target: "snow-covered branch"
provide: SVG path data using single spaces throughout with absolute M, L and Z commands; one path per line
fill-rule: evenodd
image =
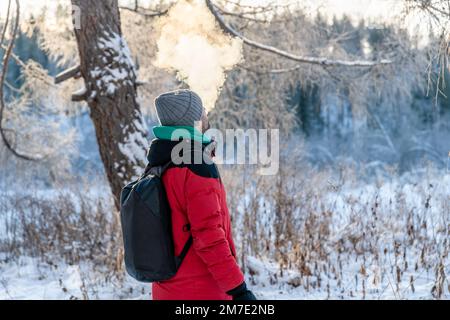
M 227 33 L 242 40 L 246 45 L 280 56 L 293 61 L 324 66 L 333 66 L 356 67 L 373 67 L 379 65 L 392 64 L 391 60 L 370 61 L 362 60 L 354 60 L 350 61 L 344 60 L 336 60 L 323 57 L 315 57 L 303 56 L 290 53 L 272 46 L 266 45 L 253 40 L 246 37 L 228 25 L 218 11 L 216 6 L 210 0 L 206 0 L 206 4 L 212 14 L 213 14 L 221 28 Z
M 9 43 L 6 48 L 4 56 L 2 60 L 2 71 L 0 77 L 0 135 L 4 145 L 13 155 L 21 159 L 26 160 L 38 160 L 30 156 L 22 153 L 16 150 L 15 148 L 10 142 L 6 136 L 6 132 L 3 128 L 3 124 L 5 105 L 4 87 L 8 70 L 8 66 L 10 58 L 13 54 L 13 50 L 19 27 L 20 17 L 20 5 L 19 0 L 16 0 L 16 11 L 15 22 L 13 28 L 12 35 Z M 8 26 L 9 25 L 4 25 L 4 32 Z M 3 32 L 2 34 L 2 42 L 4 39 Z M 9 15 L 9 9 L 8 11 L 8 17 Z M 9 17 L 7 20 L 9 21 Z
M 11 7 L 11 0 L 9 0 L 8 4 L 6 17 L 5 22 L 3 26 L 3 27 L 0 38 L 0 45 L 2 45 L 6 35 L 6 31 L 9 24 L 9 20 Z
M 135 8 L 131 8 L 126 6 L 121 6 L 119 7 L 121 10 L 130 11 L 145 17 L 150 18 L 159 17 L 168 13 L 169 9 L 169 8 L 162 10 L 153 10 L 144 8 L 136 4 Z
M 58 84 L 63 82 L 69 79 L 76 77 L 80 75 L 80 66 L 78 65 L 75 66 L 70 68 L 62 72 L 55 77 L 55 84 Z

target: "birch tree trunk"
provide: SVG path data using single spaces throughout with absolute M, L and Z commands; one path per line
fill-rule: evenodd
M 87 101 L 95 128 L 100 154 L 113 195 L 116 207 L 119 208 L 119 200 L 121 188 L 141 173 L 145 163 L 148 144 L 147 133 L 137 99 L 136 75 L 135 68 L 128 46 L 122 35 L 119 9 L 117 0 L 71 0 L 78 15 L 75 30 L 80 59 L 80 71 L 85 83 L 85 89 L 78 93 Z

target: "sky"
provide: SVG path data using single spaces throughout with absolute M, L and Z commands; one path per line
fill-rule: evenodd
M 395 0 L 360 0 L 356 1 L 342 0 L 278 0 L 277 3 L 288 3 L 290 4 L 301 3 L 312 10 L 319 8 L 324 13 L 333 15 L 334 14 L 339 16 L 345 13 L 356 16 L 391 18 L 393 14 L 398 13 L 398 3 L 401 1 Z M 54 6 L 59 1 L 51 0 L 20 0 L 22 9 L 26 12 L 35 12 L 45 6 Z M 246 5 L 259 5 L 276 2 L 272 0 L 239 0 Z M 0 15 L 4 16 L 6 11 L 8 0 L 0 0 Z M 118 0 L 122 3 L 127 3 L 128 0 Z M 141 0 L 143 3 L 149 0 Z M 63 2 L 69 3 L 69 0 Z
M 390 18 L 394 12 L 398 12 L 399 5 L 400 1 L 396 0 L 359 0 L 355 1 L 345 0 L 279 0 L 275 3 L 283 4 L 281 3 L 294 5 L 299 3 L 305 7 L 314 10 L 318 9 L 325 14 L 341 16 L 344 14 L 348 14 L 356 16 L 374 17 L 378 17 Z M 251 5 L 265 4 L 274 2 L 273 0 L 242 0 L 239 2 Z M 393 6 L 396 9 L 393 11 Z
M 390 20 L 398 18 L 402 11 L 401 1 L 395 0 L 360 0 L 356 1 L 340 0 L 308 0 L 303 2 L 312 9 L 316 9 L 325 14 L 331 15 L 335 15 L 339 17 L 343 16 L 345 14 L 357 18 L 363 18 L 373 20 L 379 19 L 386 20 Z
M 375 28 L 379 27 L 383 22 L 391 22 L 399 24 L 408 29 L 410 33 L 420 34 L 427 38 L 429 31 L 428 17 L 420 16 L 418 11 L 416 14 L 406 15 L 405 10 L 404 2 L 399 0 L 307 0 L 277 0 L 276 4 L 288 4 L 294 6 L 298 5 L 303 8 L 304 12 L 314 18 L 319 13 L 331 20 L 334 16 L 339 17 L 346 15 L 352 19 L 356 25 L 360 19 L 364 19 L 368 23 Z M 272 3 L 276 1 L 270 0 L 239 0 L 242 3 L 253 5 Z
M 356 21 L 363 18 L 368 21 L 376 27 L 380 22 L 393 22 L 402 23 L 411 32 L 428 35 L 428 25 L 423 17 L 411 16 L 404 20 L 402 1 L 396 0 L 359 0 L 355 1 L 345 0 L 247 0 L 234 0 L 246 5 L 262 5 L 270 3 L 297 5 L 301 6 L 307 14 L 314 16 L 319 12 L 324 15 L 330 17 L 336 16 L 340 17 L 345 14 L 351 17 Z M 56 5 L 60 2 L 69 4 L 70 0 L 20 0 L 22 9 L 24 13 L 38 12 L 44 7 L 56 8 Z M 0 19 L 4 18 L 8 1 L 6 0 L 0 0 Z M 128 0 L 118 0 L 123 5 L 130 3 L 134 3 L 134 1 Z M 140 0 L 141 3 L 148 2 L 152 0 Z

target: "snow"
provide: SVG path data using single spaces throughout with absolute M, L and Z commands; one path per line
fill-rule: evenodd
M 85 87 L 83 87 L 73 93 L 73 95 L 80 96 L 85 95 L 87 91 L 87 88 Z
M 298 260 L 293 259 L 289 267 L 281 267 L 273 258 L 277 256 L 273 247 L 267 254 L 262 248 L 253 249 L 262 256 L 247 258 L 247 274 L 250 285 L 262 299 L 434 299 L 433 289 L 438 279 L 436 272 L 440 265 L 448 276 L 450 269 L 450 259 L 448 255 L 448 230 L 450 215 L 450 174 L 443 174 L 435 176 L 406 176 L 378 183 L 360 183 L 353 187 L 350 183 L 330 189 L 314 184 L 314 188 L 320 195 L 310 195 L 310 189 L 303 189 L 299 194 L 300 208 L 296 208 L 292 219 L 301 223 L 293 224 L 299 234 L 308 233 L 304 220 L 313 212 L 314 221 L 327 226 L 328 230 L 319 234 L 320 238 L 303 240 L 309 236 L 298 236 L 299 240 L 316 245 L 320 242 L 320 248 L 306 248 L 306 264 L 311 270 L 312 274 L 308 276 L 303 272 Z M 268 239 L 271 246 L 275 243 L 275 210 L 269 196 L 257 185 L 246 186 L 248 194 L 242 198 L 236 209 L 235 224 L 238 230 L 235 234 L 237 244 L 245 243 L 246 235 L 243 217 L 256 206 L 260 209 L 254 224 L 260 239 Z M 450 299 L 450 283 L 447 279 L 443 284 L 444 292 L 441 298 Z M 259 194 L 257 206 L 251 201 L 254 194 Z M 320 230 L 312 229 L 311 237 L 315 237 Z M 290 253 L 288 243 L 283 250 L 284 254 Z M 325 218 L 321 212 L 329 213 Z M 319 250 L 323 256 L 318 258 Z
M 437 279 L 436 268 L 440 263 L 445 274 L 450 274 L 450 261 L 448 255 L 448 232 L 444 233 L 450 218 L 450 173 L 441 176 L 416 178 L 405 177 L 380 184 L 365 184 L 359 187 L 338 187 L 323 191 L 322 198 L 314 200 L 317 208 L 334 208 L 329 220 L 330 230 L 329 237 L 323 240 L 327 255 L 324 263 L 319 262 L 310 276 L 302 274 L 298 265 L 281 268 L 279 262 L 269 255 L 247 256 L 244 265 L 246 281 L 259 299 L 434 299 L 433 290 Z M 104 266 L 94 265 L 92 261 L 82 260 L 75 264 L 70 264 L 57 257 L 50 261 L 25 255 L 12 259 L 5 253 L 0 253 L 0 299 L 151 299 L 151 285 L 139 283 L 122 271 L 114 273 Z M 19 193 L 50 200 L 63 193 L 77 201 L 76 195 L 70 195 L 70 190 L 24 190 Z M 408 236 L 405 232 L 405 224 L 410 217 L 401 214 L 410 211 L 416 213 L 412 217 L 417 239 L 412 244 L 408 244 Z M 264 208 L 265 215 L 258 217 L 258 222 L 274 225 L 274 218 L 266 199 L 259 198 L 259 207 Z M 0 203 L 0 233 L 5 236 L 6 231 L 1 229 L 5 224 L 3 219 L 12 219 L 14 210 L 8 211 L 4 201 Z M 101 197 L 108 198 L 108 192 L 93 186 L 84 194 L 85 198 L 97 199 Z M 378 204 L 375 235 L 370 235 L 370 229 L 365 229 L 373 223 L 371 207 L 375 200 Z M 449 280 L 444 278 L 442 299 L 450 299 Z M 16 191 L 0 192 L 0 200 L 15 196 Z M 353 247 L 350 240 L 359 236 L 365 231 L 364 239 Z M 243 198 L 243 203 L 238 211 L 247 209 L 250 199 L 248 195 Z M 235 244 L 239 245 L 244 235 L 238 227 Z M 341 243 L 342 253 L 336 250 L 336 243 Z M 67 248 L 71 250 L 80 244 L 73 243 Z M 233 223 L 239 227 L 241 221 L 237 219 Z M 426 223 L 427 228 L 419 228 Z M 273 233 L 270 238 L 273 244 Z M 265 236 L 262 229 L 261 236 Z
M 119 86 L 126 85 L 133 85 L 136 75 L 135 66 L 128 45 L 123 37 L 116 33 L 104 32 L 104 35 L 98 39 L 98 46 L 103 56 L 101 59 L 105 65 L 101 67 L 96 67 L 91 73 L 91 77 L 96 80 L 96 87 L 100 88 L 101 94 L 113 95 Z
M 37 300 L 100 299 L 150 299 L 150 285 L 138 283 L 129 277 L 127 277 L 122 281 L 115 279 L 105 280 L 103 274 L 99 271 L 93 271 L 88 262 L 81 265 L 68 265 L 63 262 L 56 264 L 50 265 L 43 263 L 36 258 L 22 257 L 18 262 L 12 262 L 0 261 L 0 300 L 18 299 Z
M 325 277 L 321 279 L 311 277 L 307 282 L 303 280 L 293 271 L 287 271 L 283 276 L 279 277 L 279 267 L 276 263 L 266 260 L 259 260 L 250 256 L 248 259 L 250 267 L 257 273 L 253 276 L 247 276 L 251 288 L 255 291 L 257 298 L 265 300 L 278 300 L 276 299 L 289 300 L 357 299 L 380 300 L 405 299 L 428 299 L 432 298 L 430 293 L 434 284 L 434 275 L 432 272 L 428 273 L 421 273 L 416 276 L 414 287 L 414 292 L 408 280 L 402 284 L 398 290 L 395 286 L 395 279 L 391 277 L 387 276 L 384 282 L 380 282 L 380 269 L 374 266 L 367 270 L 365 276 L 361 274 L 361 269 L 360 264 L 354 263 L 348 266 L 344 275 L 346 280 L 342 288 L 337 287 L 335 279 Z M 444 299 L 450 299 L 450 295 L 448 292 Z M 363 293 L 363 280 L 365 284 L 365 293 Z M 276 281 L 278 284 L 270 284 L 270 281 Z M 354 276 L 359 274 L 359 280 Z M 319 288 L 319 280 L 321 284 Z
M 123 133 L 127 135 L 124 142 L 118 145 L 121 152 L 133 165 L 134 173 L 132 180 L 136 179 L 141 174 L 143 165 L 147 162 L 146 158 L 149 145 L 148 144 L 148 140 L 145 133 L 147 132 L 144 126 L 144 121 L 140 113 L 136 110 L 135 119 L 131 125 L 123 128 Z M 125 168 L 119 164 L 115 163 L 114 166 L 120 170 Z
M 123 279 L 112 277 L 107 280 L 100 270 L 94 270 L 88 262 L 80 265 L 68 265 L 63 262 L 51 265 L 46 264 L 35 258 L 23 257 L 17 262 L 0 261 L 0 300 L 17 299 L 49 299 L 53 300 L 78 299 L 110 299 L 151 300 L 151 285 L 137 282 L 128 275 Z M 368 269 L 366 277 L 361 275 L 360 280 L 355 280 L 355 274 L 360 274 L 360 266 L 357 262 L 350 265 L 345 274 L 346 282 L 341 290 L 337 287 L 334 278 L 322 278 L 320 289 L 317 278 L 308 279 L 308 284 L 300 279 L 295 271 L 287 271 L 280 277 L 279 272 L 279 266 L 273 261 L 251 257 L 247 257 L 247 265 L 252 274 L 246 273 L 246 281 L 258 299 L 265 300 L 346 299 L 431 299 L 430 293 L 434 284 L 434 272 L 422 272 L 415 275 L 414 291 L 407 280 L 398 290 L 394 287 L 395 280 L 387 276 L 385 282 L 374 282 L 375 278 L 380 277 L 380 270 L 375 267 Z M 366 294 L 362 294 L 362 283 L 364 279 L 366 284 Z M 448 291 L 443 299 L 450 299 Z M 353 296 L 346 293 L 351 291 Z

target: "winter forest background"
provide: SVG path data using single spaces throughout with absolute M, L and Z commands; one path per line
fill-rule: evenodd
M 450 2 L 446 0 L 365 0 L 363 5 L 350 5 L 339 0 L 315 1 L 124 1 L 62 0 L 54 1 L 0 0 L 0 256 L 0 299 L 100 299 L 150 299 L 150 286 L 137 283 L 125 274 L 122 261 L 121 236 L 114 196 L 122 184 L 138 174 L 145 164 L 146 143 L 153 138 L 148 129 L 157 124 L 152 100 L 162 91 L 190 87 L 201 92 L 209 108 L 213 128 L 280 128 L 281 149 L 280 170 L 277 176 L 261 176 L 254 166 L 224 165 L 220 168 L 227 189 L 240 263 L 258 299 L 450 299 L 450 47 Z M 72 3 L 81 8 L 81 30 L 74 33 Z M 100 25 L 85 32 L 84 23 Z

